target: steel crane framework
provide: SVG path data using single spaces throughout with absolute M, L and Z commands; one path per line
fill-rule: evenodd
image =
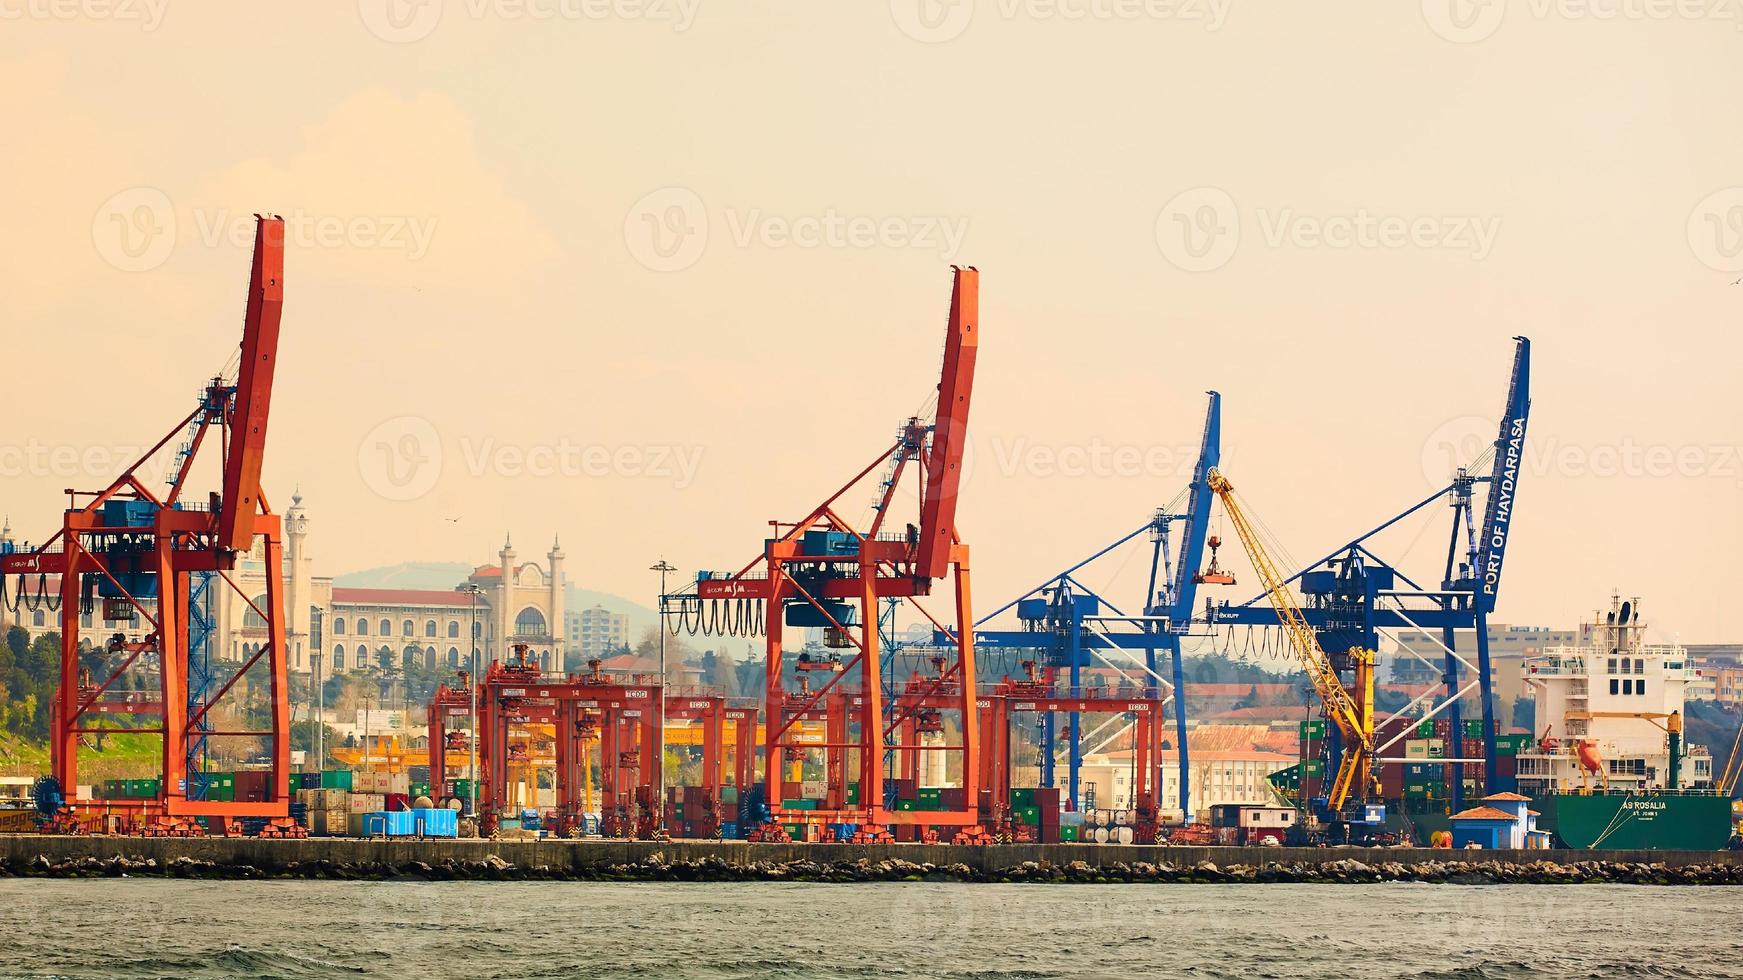
M 1296 609 L 1323 652 L 1377 651 L 1382 634 L 1397 639 L 1395 630 L 1412 630 L 1429 637 L 1439 634 L 1444 687 L 1440 696 L 1428 691 L 1370 728 L 1380 733 L 1371 749 L 1374 763 L 1405 763 L 1404 756 L 1387 752 L 1409 733 L 1393 723 L 1407 717 L 1449 718 L 1451 745 L 1447 761 L 1455 766 L 1451 795 L 1454 811 L 1461 805 L 1465 764 L 1482 764 L 1485 788 L 1496 785 L 1496 733 L 1487 620 L 1499 597 L 1503 566 L 1514 523 L 1530 406 L 1530 340 L 1518 336 L 1507 394 L 1491 452 L 1457 470 L 1449 483 L 1395 516 L 1281 580 L 1281 588 L 1298 587 L 1306 600 Z M 1376 552 L 1375 537 L 1440 501 L 1447 504 L 1453 514 L 1444 566 L 1438 586 L 1421 584 Z M 1241 603 L 1208 604 L 1202 618 L 1206 625 L 1287 626 L 1292 617 L 1274 603 L 1278 584 L 1267 581 L 1265 591 Z M 1475 693 L 1481 703 L 1483 758 L 1466 758 L 1460 700 Z M 1332 768 L 1341 769 L 1344 752 L 1366 748 L 1345 745 L 1342 730 L 1335 727 L 1326 740 Z M 1474 664 L 1457 648 L 1456 631 L 1471 631 L 1478 655 Z M 1475 519 L 1474 497 L 1477 484 L 1487 485 L 1482 522 Z M 1421 656 L 1400 642 L 1403 655 Z M 1487 460 L 1487 474 L 1477 474 Z
M 879 631 L 881 601 L 906 599 L 940 631 L 944 625 L 918 602 L 940 578 L 951 577 L 957 623 L 970 622 L 969 549 L 958 534 L 955 520 L 980 328 L 978 270 L 966 266 L 955 269 L 935 415 L 930 424 L 911 417 L 901 426 L 897 439 L 857 475 L 796 522 L 776 522 L 760 556 L 731 574 L 700 573 L 694 587 L 662 597 L 662 609 L 671 627 L 741 635 L 760 633 L 765 640 L 765 797 L 773 820 L 855 825 L 871 838 L 893 825 L 968 828 L 977 823 L 979 742 L 974 641 L 970 631 L 948 631 L 937 652 L 940 664 L 919 694 L 896 698 L 886 694 L 888 664 Z M 907 772 L 916 754 L 942 752 L 961 775 L 961 803 L 944 809 L 919 812 L 898 809 L 885 767 Z M 829 787 L 818 809 L 789 809 L 788 764 L 822 752 Z M 839 513 L 838 501 L 882 469 L 870 525 L 858 529 Z M 898 490 L 909 471 L 918 471 L 919 517 L 898 532 L 886 530 Z M 823 744 L 800 738 L 799 725 L 851 692 L 855 707 L 844 708 Z M 829 656 L 789 651 L 783 631 L 788 627 L 822 629 Z M 927 738 L 903 741 L 910 715 L 925 710 Z M 778 822 L 764 828 L 768 837 L 785 836 Z
M 289 715 L 286 678 L 281 522 L 261 492 L 260 483 L 276 364 L 284 289 L 284 226 L 281 218 L 258 216 L 236 381 L 215 379 L 204 388 L 193 411 L 104 490 L 93 492 L 70 490 L 62 528 L 48 542 L 34 549 L 0 555 L 0 573 L 16 581 L 12 605 L 46 605 L 58 612 L 62 648 L 60 682 L 52 712 L 51 772 L 62 794 L 78 784 L 78 742 L 86 734 L 123 731 L 162 735 L 161 789 L 157 800 L 109 802 L 110 809 L 133 807 L 138 826 L 164 833 L 237 832 L 237 818 L 262 818 L 272 834 L 300 833 L 288 817 Z M 272 773 L 266 800 L 223 802 L 205 799 L 202 772 L 207 747 L 218 740 L 263 740 Z M 265 625 L 265 643 L 232 670 L 208 662 L 210 592 L 220 587 L 234 590 Z M 87 677 L 81 669 L 82 617 L 99 612 L 104 623 L 123 624 L 137 616 L 146 626 L 142 640 L 130 642 L 119 631 L 102 643 L 104 676 Z M 199 452 L 216 441 L 222 460 L 222 489 L 196 501 L 185 492 Z M 240 588 L 232 576 L 242 555 L 259 557 L 266 584 L 264 606 Z M 150 487 L 140 473 L 184 432 L 166 492 Z M 129 727 L 100 723 L 104 715 L 127 715 Z M 250 692 L 266 702 L 248 704 Z

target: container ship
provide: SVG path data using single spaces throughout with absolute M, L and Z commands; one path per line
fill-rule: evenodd
M 1538 738 L 1515 758 L 1517 791 L 1531 798 L 1538 813 L 1537 828 L 1550 832 L 1556 846 L 1574 849 L 1623 850 L 1717 850 L 1732 838 L 1731 801 L 1714 791 L 1712 759 L 1706 747 L 1688 744 L 1683 736 L 1684 694 L 1697 673 L 1683 646 L 1647 644 L 1638 599 L 1612 598 L 1611 608 L 1583 625 L 1578 646 L 1551 648 L 1523 665 L 1525 683 L 1536 694 Z

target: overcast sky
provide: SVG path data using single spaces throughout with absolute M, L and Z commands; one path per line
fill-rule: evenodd
M 1185 486 L 1208 388 L 1225 393 L 1226 470 L 1295 558 L 1311 558 L 1422 497 L 1494 430 L 1516 333 L 1535 339 L 1535 408 L 1500 621 L 1568 625 L 1619 589 L 1641 595 L 1661 636 L 1743 640 L 1736 560 L 1743 536 L 1743 410 L 1737 388 L 1743 291 L 1743 13 L 1729 0 L 1331 5 L 1231 0 L 866 0 L 854 3 L 687 0 L 370 0 L 309 4 L 0 0 L 0 312 L 7 327 L 0 503 L 18 534 L 39 541 L 57 526 L 62 488 L 103 486 L 127 449 L 156 441 L 232 354 L 241 319 L 251 211 L 273 210 L 290 220 L 283 340 L 266 473 L 278 509 L 299 484 L 314 521 L 320 574 L 417 559 L 490 561 L 509 530 L 525 560 L 561 533 L 574 581 L 650 601 L 661 555 L 685 570 L 736 567 L 758 551 L 769 518 L 795 518 L 880 452 L 935 385 L 953 261 L 982 269 L 982 345 L 971 420 L 974 454 L 960 514 L 981 611 L 1139 524 Z M 1407 567 L 1438 579 L 1444 509 L 1388 538 Z M 1141 555 L 1090 576 L 1139 602 Z

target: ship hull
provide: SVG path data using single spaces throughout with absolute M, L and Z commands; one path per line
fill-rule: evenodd
M 1724 797 L 1651 794 L 1613 795 L 1553 794 L 1536 798 L 1532 806 L 1539 811 L 1538 828 L 1553 832 L 1556 847 L 1580 850 L 1720 850 L 1726 846 L 1732 834 L 1730 801 Z

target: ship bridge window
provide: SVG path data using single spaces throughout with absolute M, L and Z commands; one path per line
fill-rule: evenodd
M 1620 681 L 1616 678 L 1612 677 L 1609 681 L 1609 693 L 1616 696 L 1619 692 Z
M 1607 673 L 1614 674 L 1618 672 L 1618 659 L 1613 657 L 1608 659 L 1608 668 Z
M 1632 695 L 1634 682 L 1630 679 L 1625 679 L 1621 682 L 1622 688 L 1621 693 L 1624 695 Z

